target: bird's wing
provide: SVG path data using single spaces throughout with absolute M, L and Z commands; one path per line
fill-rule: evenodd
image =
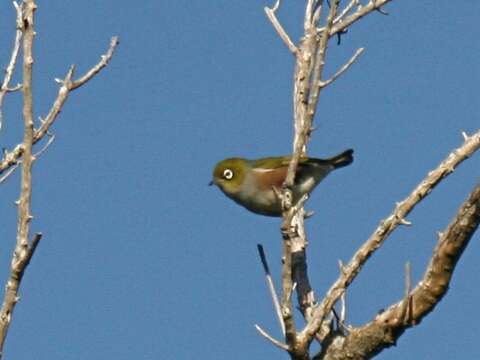
M 286 177 L 290 160 L 290 157 L 274 157 L 270 158 L 267 158 L 256 160 L 253 166 L 256 176 L 256 180 L 260 189 L 263 190 L 271 189 L 272 187 L 281 188 Z M 309 167 L 313 166 L 313 163 L 309 162 L 307 158 L 301 158 L 298 165 L 295 179 L 295 183 L 303 182 L 305 177 L 308 177 L 308 171 L 306 171 Z
M 262 191 L 266 190 L 270 190 L 274 187 L 280 189 L 285 179 L 288 170 L 288 166 L 281 166 L 283 167 L 269 168 L 255 168 L 254 173 L 258 188 Z
M 264 158 L 256 160 L 253 161 L 253 167 L 256 168 L 267 170 L 284 167 L 288 167 L 291 159 L 291 157 L 287 156 L 283 157 L 272 157 Z M 305 164 L 309 162 L 309 159 L 306 157 L 301 157 L 299 160 L 299 164 Z

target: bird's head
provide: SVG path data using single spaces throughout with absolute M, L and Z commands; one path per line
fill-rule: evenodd
M 215 167 L 213 173 L 213 178 L 209 185 L 216 184 L 226 195 L 232 195 L 236 194 L 241 190 L 241 186 L 244 180 L 249 167 L 248 163 L 245 159 L 239 158 L 231 158 L 220 161 Z

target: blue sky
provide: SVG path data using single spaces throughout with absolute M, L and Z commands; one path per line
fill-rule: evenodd
M 251 1 L 158 1 L 126 2 L 90 1 L 38 1 L 34 88 L 36 117 L 45 115 L 58 91 L 53 79 L 64 76 L 71 63 L 76 63 L 80 73 L 98 61 L 113 35 L 119 35 L 121 44 L 111 64 L 91 82 L 72 94 L 54 127 L 55 141 L 34 167 L 33 231 L 43 231 L 44 237 L 25 276 L 5 350 L 6 359 L 130 359 L 242 359 L 289 358 L 258 335 L 253 326 L 256 322 L 280 337 L 255 246 L 262 242 L 278 282 L 280 266 L 279 220 L 251 214 L 224 197 L 218 190 L 207 186 L 214 163 L 228 156 L 259 157 L 290 153 L 292 134 L 292 75 L 294 60 L 276 35 L 261 9 L 270 3 Z M 388 5 L 389 17 L 374 13 L 352 27 L 339 46 L 331 45 L 327 58 L 327 75 L 336 71 L 359 46 L 367 48 L 360 60 L 339 80 L 322 94 L 315 123 L 318 128 L 309 146 L 310 155 L 324 158 L 350 147 L 355 149 L 355 163 L 331 175 L 318 187 L 306 206 L 317 214 L 308 221 L 310 277 L 319 297 L 338 276 L 337 259 L 347 260 L 376 227 L 419 181 L 462 141 L 461 133 L 480 129 L 478 20 L 480 3 L 470 2 L 461 9 L 457 3 L 403 0 Z M 467 194 L 479 180 L 480 153 L 463 164 L 408 216 L 414 226 L 397 230 L 371 260 L 348 292 L 348 322 L 359 326 L 403 295 L 405 261 L 411 261 L 413 281 L 420 280 L 436 240 L 436 232 L 445 228 Z M 378 360 L 480 358 L 475 329 L 479 314 L 480 291 L 476 285 L 480 235 L 476 234 L 459 263 L 446 298 L 419 326 L 402 335 L 397 347 L 382 352 Z M 0 254 L 0 279 L 6 279 L 16 230 L 14 201 L 18 196 L 18 172 L 0 187 L 0 234 L 4 250 Z M 10 148 L 20 140 L 19 94 L 12 94 L 4 102 L 5 126 L 0 135 L 0 146 Z M 6 65 L 13 37 L 14 9 L 7 1 L 0 5 L 0 63 Z M 304 2 L 286 1 L 278 16 L 293 39 L 299 40 Z

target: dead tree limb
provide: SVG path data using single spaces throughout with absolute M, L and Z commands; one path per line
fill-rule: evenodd
M 37 129 L 34 128 L 33 94 L 32 90 L 34 58 L 33 53 L 33 45 L 35 36 L 34 21 L 34 16 L 37 6 L 34 0 L 24 0 L 21 5 L 14 2 L 17 13 L 17 30 L 15 42 L 10 61 L 0 92 L 0 126 L 2 121 L 1 114 L 1 109 L 5 95 L 13 90 L 8 85 L 14 72 L 18 53 L 20 45 L 23 49 L 23 80 L 21 86 L 16 86 L 23 92 L 23 140 L 12 151 L 4 151 L 2 160 L 0 162 L 0 174 L 5 173 L 0 179 L 1 184 L 17 167 L 21 168 L 20 198 L 16 203 L 18 210 L 17 237 L 10 268 L 10 274 L 6 283 L 4 297 L 0 312 L 0 357 L 2 356 L 4 345 L 15 307 L 19 299 L 19 288 L 26 269 L 42 237 L 42 233 L 35 233 L 30 240 L 30 224 L 33 217 L 31 213 L 32 187 L 32 170 L 37 157 L 45 151 L 53 141 L 54 136 L 49 133 L 49 129 L 56 119 L 62 108 L 70 92 L 86 83 L 108 64 L 118 43 L 117 37 L 112 38 L 109 49 L 106 54 L 102 56 L 100 62 L 94 66 L 84 75 L 77 80 L 73 79 L 75 67 L 72 65 L 65 78 L 59 81 L 61 85 L 57 97 L 48 114 Z M 38 152 L 34 153 L 32 148 L 46 135 L 50 138 Z

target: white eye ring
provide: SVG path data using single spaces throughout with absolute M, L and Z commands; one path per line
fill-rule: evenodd
M 233 174 L 234 175 L 232 170 L 230 169 L 225 169 L 223 173 L 223 177 L 228 180 L 230 180 L 233 178 Z

